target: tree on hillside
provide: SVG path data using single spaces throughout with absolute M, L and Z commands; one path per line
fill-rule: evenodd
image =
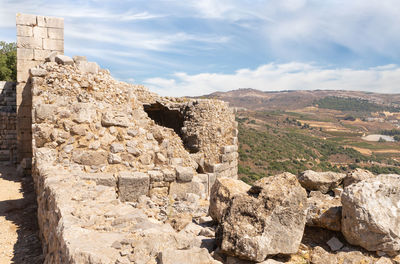
M 0 81 L 16 81 L 17 73 L 16 64 L 17 58 L 17 54 L 16 43 L 7 43 L 3 41 L 0 41 Z

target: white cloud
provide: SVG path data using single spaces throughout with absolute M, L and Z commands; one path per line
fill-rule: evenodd
M 175 73 L 170 79 L 160 78 L 150 78 L 144 81 L 144 84 L 154 91 L 163 95 L 174 96 L 195 96 L 202 95 L 218 91 L 227 91 L 240 88 L 252 88 L 265 91 L 288 90 L 313 90 L 318 89 L 349 90 L 368 91 L 384 93 L 395 93 L 400 91 L 400 67 L 396 65 L 389 65 L 359 70 L 346 68 L 330 69 L 325 68 L 315 65 L 295 62 L 283 64 L 270 64 L 262 65 L 253 70 L 249 69 L 241 69 L 232 74 L 201 73 L 201 74 L 190 75 L 186 73 Z

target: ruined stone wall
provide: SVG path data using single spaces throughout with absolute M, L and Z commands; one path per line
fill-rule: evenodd
M 212 185 L 217 177 L 237 177 L 237 171 L 227 170 L 225 175 L 210 172 L 209 167 L 214 168 L 233 161 L 221 159 L 226 155 L 233 153 L 232 159 L 237 159 L 237 150 L 235 136 L 236 124 L 232 113 L 227 104 L 212 100 L 197 100 L 162 98 L 147 91 L 144 87 L 132 85 L 114 80 L 107 70 L 100 69 L 95 63 L 89 62 L 83 57 L 74 57 L 74 61 L 64 55 L 48 58 L 48 62 L 30 70 L 32 90 L 33 175 L 38 195 L 38 205 L 39 223 L 45 253 L 48 263 L 85 263 L 93 257 L 97 260 L 112 259 L 118 256 L 118 250 L 112 249 L 110 245 L 111 238 L 119 238 L 130 233 L 124 229 L 116 228 L 106 212 L 97 209 L 119 206 L 128 212 L 125 202 L 136 203 L 143 195 L 153 199 L 184 200 L 190 195 L 207 200 Z M 183 109 L 171 114 L 182 117 L 182 127 L 173 127 L 181 121 L 161 120 L 145 110 L 147 104 L 142 101 L 160 101 L 163 109 L 168 112 Z M 91 240 L 99 236 L 104 238 L 108 243 L 102 242 L 101 249 L 88 247 L 86 251 L 81 249 L 80 241 Z M 195 140 L 188 143 L 186 138 L 192 136 Z M 190 153 L 195 144 L 198 151 Z M 162 125 L 172 123 L 171 127 Z M 99 229 L 108 231 L 99 233 Z M 200 128 L 205 125 L 206 131 Z M 68 210 L 79 210 L 74 213 Z M 207 149 L 207 142 L 211 145 Z M 212 109 L 213 113 L 207 113 Z
M 52 52 L 57 52 L 63 55 L 64 49 L 64 20 L 61 18 L 48 17 L 24 14 L 16 14 L 17 43 L 17 78 L 18 84 L 16 89 L 17 121 L 18 155 L 18 162 L 25 158 L 31 158 L 32 154 L 31 109 L 32 105 L 31 100 L 31 89 L 29 79 L 29 69 L 43 63 L 46 57 Z
M 1 81 L 0 84 L 0 162 L 2 162 L 10 164 L 14 164 L 16 161 L 16 148 L 17 144 L 16 127 L 16 82 L 5 82 Z

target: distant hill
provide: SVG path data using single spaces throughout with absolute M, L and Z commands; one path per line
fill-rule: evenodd
M 242 107 L 251 110 L 292 110 L 314 105 L 320 100 L 328 97 L 351 98 L 358 100 L 360 102 L 368 102 L 373 109 L 377 108 L 384 111 L 375 105 L 386 107 L 390 110 L 392 108 L 400 108 L 400 94 L 383 94 L 367 92 L 336 90 L 304 90 L 288 91 L 266 92 L 249 88 L 243 88 L 226 92 L 216 92 L 208 95 L 200 96 L 203 98 L 214 98 L 229 102 L 232 107 Z M 375 107 L 372 107 L 374 103 Z

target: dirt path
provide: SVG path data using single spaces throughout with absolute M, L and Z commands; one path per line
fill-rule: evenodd
M 38 236 L 38 230 L 36 216 L 36 200 L 33 188 L 31 177 L 17 178 L 14 167 L 0 166 L 0 264 L 7 264 L 11 263 L 20 264 L 34 264 L 43 262 L 41 254 L 41 245 Z

